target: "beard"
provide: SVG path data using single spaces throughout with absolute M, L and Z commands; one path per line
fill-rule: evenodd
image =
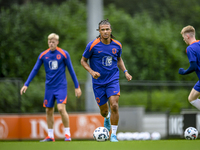
M 101 36 L 102 39 L 106 40 L 110 38 L 110 36 Z

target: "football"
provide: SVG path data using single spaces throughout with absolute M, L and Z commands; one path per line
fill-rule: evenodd
M 109 130 L 108 132 L 107 128 L 103 127 L 99 127 L 95 129 L 93 133 L 93 136 L 95 140 L 100 142 L 107 141 L 109 138 Z
M 151 135 L 151 139 L 154 140 L 160 140 L 161 138 L 161 136 L 159 132 L 152 132 Z
M 193 140 L 197 139 L 198 135 L 198 132 L 196 128 L 192 127 L 189 127 L 185 130 L 184 135 L 185 139 L 189 140 Z

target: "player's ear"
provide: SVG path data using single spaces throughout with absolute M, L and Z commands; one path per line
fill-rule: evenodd
M 191 38 L 190 37 L 189 34 L 186 34 L 187 39 Z

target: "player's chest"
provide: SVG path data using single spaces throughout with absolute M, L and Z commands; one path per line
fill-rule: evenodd
M 44 65 L 52 70 L 56 70 L 60 65 L 64 63 L 63 58 L 64 57 L 60 54 L 56 54 L 52 55 L 46 55 L 43 59 L 43 61 Z
M 107 47 L 102 47 L 98 46 L 100 47 L 95 47 L 93 51 L 93 55 L 97 57 L 110 56 L 115 57 L 116 56 L 117 57 L 119 50 L 118 51 L 117 47 L 112 46 L 114 47 L 111 46 Z

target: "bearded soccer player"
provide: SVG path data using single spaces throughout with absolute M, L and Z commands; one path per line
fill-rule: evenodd
M 192 89 L 188 97 L 188 101 L 199 110 L 200 110 L 200 98 L 199 100 L 200 94 L 200 58 L 200 41 L 195 39 L 195 28 L 192 26 L 189 25 L 185 27 L 181 30 L 181 32 L 183 39 L 187 45 L 189 45 L 186 50 L 187 55 L 189 60 L 190 65 L 188 69 L 185 70 L 182 68 L 179 69 L 179 74 L 184 75 L 191 73 L 195 71 L 197 75 L 199 80 L 197 82 Z
M 92 78 L 94 95 L 95 95 L 96 101 L 100 109 L 100 113 L 104 118 L 104 126 L 110 131 L 111 129 L 111 133 L 110 142 L 118 142 L 116 135 L 117 130 L 118 126 L 119 115 L 118 108 L 118 102 L 120 94 L 119 77 L 119 67 L 123 71 L 128 81 L 132 80 L 132 76 L 128 72 L 125 67 L 124 63 L 121 57 L 122 51 L 122 47 L 121 43 L 113 38 L 114 36 L 110 33 L 112 32 L 111 25 L 107 20 L 102 20 L 99 24 L 98 30 L 100 34 L 97 38 L 92 41 L 88 43 L 81 59 L 81 65 L 91 74 Z M 108 100 L 110 102 L 110 106 L 111 114 L 109 110 Z M 89 58 L 89 64 L 86 62 Z
M 20 92 L 21 94 L 25 93 L 30 83 L 37 73 L 43 63 L 44 65 L 45 71 L 46 73 L 45 92 L 43 105 L 46 109 L 46 116 L 48 128 L 48 136 L 43 140 L 40 141 L 43 142 L 55 142 L 53 129 L 54 121 L 54 116 L 53 118 L 54 110 L 54 104 L 56 99 L 57 101 L 57 109 L 61 116 L 64 127 L 65 135 L 65 141 L 71 141 L 71 137 L 69 123 L 69 117 L 65 105 L 67 101 L 67 83 L 65 71 L 66 65 L 71 76 L 75 86 L 75 96 L 80 97 L 82 93 L 75 73 L 71 62 L 69 53 L 65 50 L 62 49 L 58 47 L 57 46 L 59 42 L 59 37 L 57 34 L 53 33 L 48 36 L 48 44 L 49 48 L 41 53 L 38 58 L 36 63 L 29 76 L 23 87 L 22 87 Z

